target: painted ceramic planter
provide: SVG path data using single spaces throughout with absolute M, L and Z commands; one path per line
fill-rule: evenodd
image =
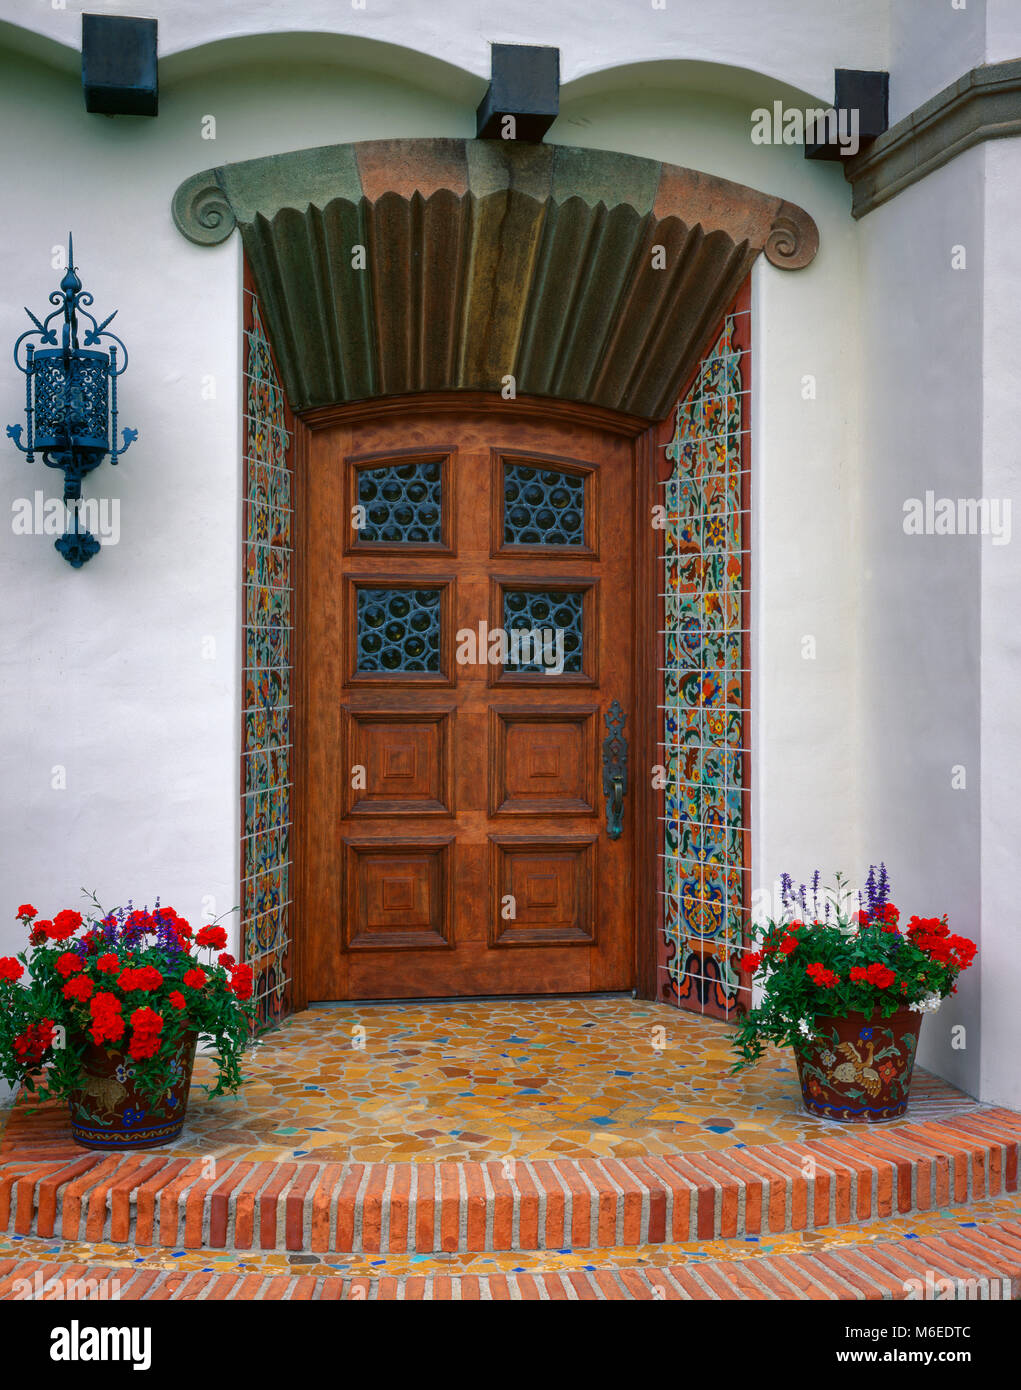
M 804 1055 L 795 1049 L 805 1108 L 813 1115 L 846 1123 L 876 1123 L 900 1118 L 906 1111 L 922 1013 L 904 1008 L 886 1019 L 876 1014 L 851 1013 L 845 1018 L 819 1018 L 817 1037 L 807 1044 Z
M 69 1099 L 72 1134 L 77 1143 L 90 1149 L 127 1150 L 165 1144 L 179 1136 L 184 1122 L 198 1035 L 191 1034 L 183 1038 L 175 1056 L 170 1062 L 167 1090 L 157 1103 L 138 1094 L 132 1082 L 134 1063 L 128 1055 L 87 1041 L 83 1055 L 84 1083 Z

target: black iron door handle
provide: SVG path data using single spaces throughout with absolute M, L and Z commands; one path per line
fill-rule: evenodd
M 622 833 L 623 805 L 627 789 L 627 769 L 628 747 L 623 731 L 626 719 L 619 702 L 615 699 L 603 718 L 609 731 L 603 743 L 603 790 L 606 803 L 607 831 L 608 837 L 613 840 L 619 839 Z

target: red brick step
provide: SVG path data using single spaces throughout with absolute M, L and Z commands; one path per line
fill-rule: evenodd
M 0 1157 L 0 1231 L 75 1241 L 124 1242 L 173 1248 L 375 1253 L 601 1248 L 779 1233 L 873 1220 L 1017 1192 L 1021 1115 L 991 1108 L 932 1122 L 863 1131 L 857 1138 L 732 1148 L 654 1158 L 392 1164 L 322 1164 L 313 1158 L 279 1163 L 179 1158 L 169 1154 L 60 1156 L 10 1146 Z

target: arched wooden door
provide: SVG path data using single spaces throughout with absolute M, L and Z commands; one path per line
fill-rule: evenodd
M 638 421 L 590 408 L 517 402 L 477 394 L 389 401 L 339 409 L 310 418 L 300 500 L 302 533 L 301 599 L 303 850 L 301 897 L 304 989 L 308 1000 L 582 992 L 629 988 L 634 981 L 634 798 L 628 786 L 616 828 L 613 802 L 635 770 L 612 767 L 604 795 L 606 716 L 617 701 L 632 739 L 635 691 L 634 514 Z

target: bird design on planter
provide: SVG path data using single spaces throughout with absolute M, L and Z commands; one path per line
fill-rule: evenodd
M 837 1046 L 837 1054 L 849 1059 L 838 1064 L 830 1073 L 829 1078 L 842 1084 L 859 1083 L 870 1096 L 876 1096 L 881 1088 L 881 1080 L 879 1074 L 872 1065 L 874 1057 L 874 1043 L 870 1040 L 867 1044 L 864 1060 L 854 1043 L 844 1041 Z

